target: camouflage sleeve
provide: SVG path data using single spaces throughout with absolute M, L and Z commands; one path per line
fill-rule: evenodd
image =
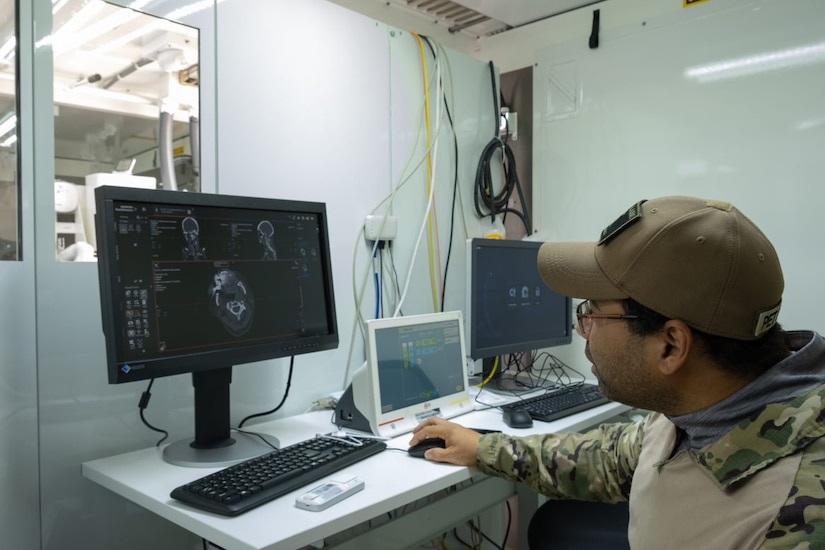
M 521 482 L 549 498 L 563 498 L 614 503 L 628 501 L 632 478 L 641 448 L 646 419 L 639 422 L 606 424 L 585 433 L 552 434 L 518 437 L 502 434 L 487 434 L 481 438 L 477 455 L 479 468 L 485 473 Z
M 772 525 L 769 529 L 760 550 L 810 549 L 825 548 L 825 474 L 825 439 L 820 438 L 813 442 L 805 449 L 794 484 L 786 501 L 780 509 Z

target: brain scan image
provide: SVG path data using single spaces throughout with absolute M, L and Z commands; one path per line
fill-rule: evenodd
M 196 260 L 205 258 L 205 248 L 200 248 L 199 233 L 199 225 L 196 219 L 192 217 L 186 217 L 181 223 L 181 227 L 186 243 L 183 249 L 183 260 Z
M 274 235 L 274 228 L 270 221 L 264 220 L 257 225 L 258 237 L 258 241 L 263 245 L 263 254 L 262 259 L 267 260 L 277 260 L 277 254 L 272 242 Z
M 247 332 L 252 324 L 255 306 L 254 299 L 250 288 L 241 274 L 233 270 L 224 269 L 214 274 L 214 283 L 209 287 L 210 303 L 210 311 L 221 323 L 226 330 L 233 336 L 240 336 Z

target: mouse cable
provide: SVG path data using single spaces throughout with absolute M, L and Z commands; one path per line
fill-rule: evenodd
M 246 417 L 240 422 L 237 429 L 240 430 L 247 421 L 251 419 L 272 414 L 278 411 L 284 404 L 288 396 L 292 378 L 295 356 L 293 355 L 290 359 L 289 371 L 285 391 L 282 399 L 278 405 L 272 409 L 268 411 L 253 414 Z
M 143 392 L 139 401 L 139 416 L 144 425 L 156 432 L 164 434 L 164 436 L 155 444 L 158 446 L 169 437 L 168 431 L 156 427 L 147 421 L 144 415 L 144 411 L 147 407 L 151 396 L 151 388 L 154 382 L 154 378 L 152 378 L 149 383 L 146 390 Z

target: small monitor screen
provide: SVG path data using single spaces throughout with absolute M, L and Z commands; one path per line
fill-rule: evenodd
M 469 335 L 469 355 L 473 360 L 567 344 L 572 341 L 572 306 L 570 298 L 559 295 L 546 286 L 538 272 L 537 255 L 542 242 L 473 239 L 468 242 L 467 328 Z
M 366 419 L 366 424 L 361 424 L 357 421 L 343 424 L 384 436 L 394 436 L 410 431 L 422 421 L 431 416 L 450 418 L 473 410 L 469 394 L 464 340 L 463 317 L 460 311 L 453 311 L 373 320 L 367 322 L 367 360 L 363 368 L 357 370 L 353 377 L 352 390 L 354 406 Z M 339 410 L 343 420 L 357 415 L 349 415 L 347 410 Z
M 459 326 L 456 321 L 445 321 L 383 328 L 375 330 L 375 341 L 380 390 L 381 413 L 385 413 L 418 404 L 465 390 L 464 367 Z

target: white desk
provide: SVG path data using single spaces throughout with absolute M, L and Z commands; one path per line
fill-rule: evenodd
M 482 474 L 476 469 L 436 463 L 410 457 L 405 453 L 389 450 L 346 468 L 340 472 L 357 476 L 366 481 L 364 490 L 321 512 L 304 511 L 294 506 L 295 497 L 321 481 L 300 489 L 234 518 L 198 511 L 170 498 L 169 493 L 173 488 L 210 473 L 216 469 L 178 467 L 164 462 L 155 447 L 87 462 L 82 465 L 83 476 L 203 538 L 230 550 L 275 550 L 299 548 L 386 514 L 391 511 L 472 479 L 475 483 L 443 500 L 369 531 L 364 537 L 380 537 L 381 545 L 373 546 L 363 540 L 343 545 L 352 548 L 382 547 L 387 548 L 414 546 L 516 494 L 516 486 L 512 483 Z M 623 405 L 611 403 L 549 423 L 535 422 L 532 428 L 515 430 L 504 425 L 498 410 L 474 411 L 453 420 L 470 427 L 496 429 L 516 435 L 582 430 L 612 417 L 626 409 Z M 255 425 L 253 430 L 278 436 L 282 445 L 288 445 L 336 429 L 330 422 L 330 411 L 320 411 Z M 390 448 L 406 450 L 411 434 L 405 434 L 387 442 Z M 535 505 L 519 506 L 520 528 L 524 530 Z M 400 540 L 391 539 L 397 527 L 403 534 Z M 409 538 L 413 532 L 421 536 L 419 541 Z M 523 546 L 527 537 L 520 537 Z

